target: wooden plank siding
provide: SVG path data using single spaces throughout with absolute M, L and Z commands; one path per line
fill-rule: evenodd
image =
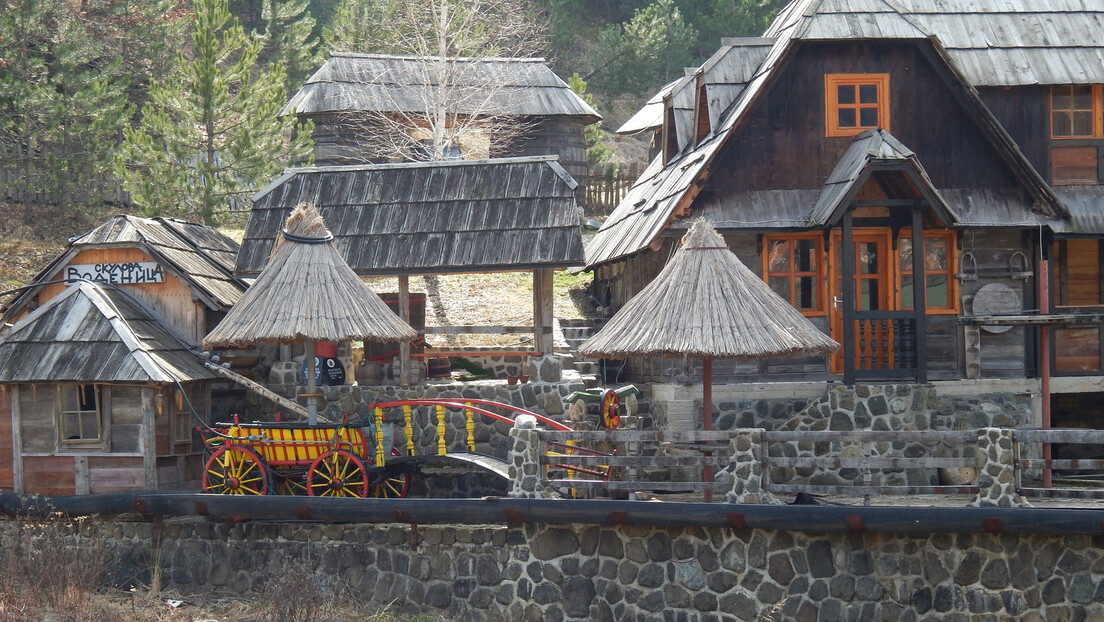
M 0 490 L 9 492 L 14 491 L 14 460 L 12 427 L 13 413 L 12 403 L 14 392 L 10 386 L 0 384 Z
M 131 295 L 154 316 L 162 320 L 180 336 L 198 346 L 207 332 L 205 306 L 198 303 L 191 288 L 166 269 L 164 283 L 133 284 L 125 286 L 126 291 Z M 78 252 L 68 263 L 79 264 L 149 262 L 157 261 L 139 248 L 90 249 Z M 67 286 L 62 283 L 44 286 L 38 296 L 37 306 L 41 306 L 55 296 L 64 291 Z M 64 266 L 51 279 L 64 278 Z
M 767 92 L 762 103 L 750 110 L 743 130 L 734 135 L 714 166 L 710 184 L 714 191 L 728 187 L 745 191 L 790 188 L 819 189 L 851 143 L 851 138 L 825 138 L 824 75 L 838 73 L 889 73 L 890 79 L 890 132 L 921 157 L 936 188 L 1013 187 L 1018 183 L 977 125 L 960 105 L 920 49 L 913 43 L 842 42 L 802 44 L 802 49 L 777 76 L 778 86 Z M 941 154 L 940 162 L 924 163 L 923 154 Z
M 77 456 L 24 456 L 23 461 L 23 485 L 21 489 L 25 492 L 46 495 L 72 495 L 77 494 L 77 471 L 75 463 Z
M 87 468 L 88 493 L 92 494 L 123 491 L 128 490 L 139 490 L 147 488 L 143 471 L 143 458 L 139 456 L 88 456 L 86 460 Z

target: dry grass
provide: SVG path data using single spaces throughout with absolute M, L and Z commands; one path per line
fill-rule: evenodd
M 306 563 L 293 561 L 284 566 L 283 572 L 272 578 L 263 593 L 250 598 L 230 598 L 215 596 L 185 596 L 159 590 L 155 586 L 119 589 L 108 586 L 110 556 L 96 519 L 58 520 L 19 519 L 7 522 L 0 548 L 3 579 L 0 583 L 0 620 L 11 622 L 328 622 L 336 620 L 347 622 L 429 622 L 436 618 L 407 616 L 366 608 L 357 594 L 318 577 Z M 150 576 L 157 577 L 161 572 L 151 567 Z M 152 555 L 153 564 L 160 564 L 160 556 Z

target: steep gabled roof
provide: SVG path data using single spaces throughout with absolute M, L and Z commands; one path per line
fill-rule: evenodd
M 583 253 L 578 210 L 574 195 L 576 184 L 553 156 L 467 160 L 290 169 L 255 196 L 237 263 L 239 274 L 259 273 L 268 259 L 279 230 L 293 208 L 303 202 L 317 205 L 345 262 L 360 276 L 552 269 L 582 265 Z
M 218 378 L 203 366 L 203 361 L 131 298 L 116 287 L 83 280 L 73 285 L 21 320 L 0 341 L 0 382 L 70 382 L 135 383 L 187 381 Z
M 882 173 L 889 170 L 902 171 L 907 177 L 910 190 L 923 197 L 944 223 L 950 225 L 958 222 L 958 216 L 947 204 L 934 186 L 915 154 L 885 130 L 875 129 L 858 134 L 828 178 L 808 218 L 809 225 L 821 225 L 836 224 L 850 202 L 873 174 L 876 183 Z M 886 187 L 888 198 L 912 198 L 892 196 L 893 187 Z
M 373 54 L 333 53 L 330 58 L 287 103 L 280 114 L 312 115 L 339 112 L 359 111 L 425 113 L 427 104 L 426 90 L 437 87 L 436 58 Z M 602 117 L 579 96 L 545 64 L 543 58 L 492 58 L 448 58 L 449 112 L 456 114 L 506 114 L 524 116 L 559 116 L 578 117 L 587 124 L 598 120 Z
M 751 107 L 773 83 L 776 75 L 803 42 L 884 39 L 916 41 L 971 117 L 1032 198 L 1035 208 L 1050 216 L 1062 218 L 1069 216 L 1060 199 L 1024 156 L 1007 133 L 984 104 L 966 75 L 955 67 L 952 53 L 941 46 L 938 33 L 930 29 L 939 22 L 934 15 L 969 15 L 980 6 L 979 17 L 968 20 L 976 37 L 985 37 L 989 26 L 985 18 L 994 14 L 1014 14 L 1019 5 L 1046 12 L 1039 0 L 1008 0 L 997 5 L 986 0 L 952 0 L 935 4 L 942 13 L 912 13 L 894 0 L 796 0 L 781 11 L 764 36 L 775 41 L 759 67 L 722 116 L 712 135 L 696 145 L 691 141 L 680 144 L 680 153 L 664 164 L 661 157 L 653 161 L 587 247 L 587 266 L 592 267 L 639 252 L 656 242 L 673 218 L 690 215 L 686 210 L 705 187 L 712 163 L 721 147 L 738 128 Z M 1080 24 L 1087 26 L 1096 23 L 1102 11 L 1089 6 L 1080 15 Z M 1076 0 L 1062 0 L 1063 7 L 1050 12 L 1073 17 Z M 1015 33 L 1006 33 L 996 39 L 1009 42 L 1009 59 L 1015 56 Z M 1067 84 L 1076 74 L 1053 72 L 1052 79 L 1065 79 Z M 1064 62 L 1086 57 L 1072 54 L 1058 57 Z M 1016 227 L 1026 219 L 1022 217 L 1013 219 Z M 1075 41 L 1084 42 L 1085 37 L 1077 35 Z M 1012 18 L 997 23 L 1013 23 Z M 820 195 L 804 192 L 805 197 Z M 982 214 L 993 211 L 983 207 Z
M 723 38 L 721 48 L 695 71 L 693 83 L 701 82 L 706 85 L 711 128 L 719 125 L 721 115 L 743 90 L 756 71 L 774 43 L 774 39 L 758 38 Z M 685 76 L 667 84 L 648 100 L 643 107 L 615 132 L 621 134 L 633 134 L 646 130 L 656 130 L 663 126 L 664 101 L 678 85 L 682 86 L 688 82 Z
M 62 278 L 58 271 L 81 251 L 102 248 L 139 248 L 194 291 L 196 297 L 214 310 L 223 311 L 229 309 L 240 297 L 247 284 L 233 275 L 233 268 L 238 249 L 238 244 L 210 226 L 167 218 L 144 218 L 131 215 L 117 215 L 84 235 L 71 239 L 67 248 L 34 278 L 36 283 Z M 27 290 L 4 307 L 6 318 L 38 292 L 38 287 Z

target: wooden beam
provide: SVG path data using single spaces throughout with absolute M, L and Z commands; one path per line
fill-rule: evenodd
M 156 420 L 157 415 L 156 398 L 157 388 L 147 386 L 141 388 L 142 427 L 139 448 L 143 456 L 143 471 L 146 490 L 155 490 L 159 488 L 157 473 Z M 171 392 L 164 403 L 172 404 Z M 172 423 L 170 414 L 169 434 L 172 434 Z M 168 446 L 172 447 L 171 441 Z M 167 409 L 171 412 L 172 408 Z
M 553 337 L 552 333 L 553 319 L 553 270 L 541 269 L 533 271 L 534 336 L 534 346 L 536 350 L 543 352 L 553 352 Z
M 275 393 L 252 380 L 211 362 L 204 362 L 205 366 L 221 376 L 237 383 L 273 402 L 290 412 L 297 414 L 304 420 L 308 418 L 308 411 L 297 403 Z M 319 418 L 324 421 L 329 421 L 320 413 Z
M 13 483 L 14 493 L 24 493 L 22 444 L 20 399 L 21 385 L 16 384 L 11 391 L 11 405 L 12 419 L 11 424 L 13 465 Z
M 532 326 L 472 325 L 457 325 L 455 326 L 426 326 L 422 332 L 424 334 L 514 334 L 535 334 L 546 333 L 550 334 L 554 331 L 551 326 L 536 327 Z
M 409 325 L 411 317 L 409 282 L 409 278 L 406 274 L 398 276 L 399 298 L 399 306 L 400 318 Z M 411 366 L 411 351 L 410 342 L 403 340 L 400 344 L 400 359 L 399 380 L 401 386 L 406 386 L 409 382 Z

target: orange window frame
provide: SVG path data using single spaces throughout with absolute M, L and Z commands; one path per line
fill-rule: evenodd
M 878 126 L 889 131 L 890 119 L 889 74 L 826 74 L 825 79 L 826 133 L 827 137 L 844 137 L 853 136 L 864 131 Z M 839 113 L 842 108 L 854 110 L 855 126 L 842 126 L 839 122 Z M 863 110 L 875 110 L 877 119 L 875 125 L 865 125 L 861 123 L 861 114 Z M 860 87 L 871 86 L 875 87 L 875 101 L 863 101 Z M 841 102 L 839 97 L 840 87 L 849 87 L 853 89 L 852 102 Z
M 929 305 L 929 298 L 925 296 L 926 313 L 931 315 L 950 314 L 957 314 L 959 310 L 958 281 L 956 275 L 958 260 L 957 236 L 955 231 L 949 230 L 925 230 L 923 234 L 924 244 L 926 252 L 929 240 L 940 239 L 944 241 L 947 250 L 946 265 L 944 269 L 929 269 L 925 258 L 924 280 L 926 285 L 928 277 L 944 275 L 947 285 L 947 304 L 939 306 Z M 895 272 L 896 307 L 900 309 L 913 308 L 904 306 L 902 299 L 903 284 L 905 277 L 913 275 L 911 260 L 907 265 L 902 265 L 901 258 L 901 242 L 905 240 L 911 241 L 908 237 L 900 236 L 894 252 Z
M 813 233 L 781 234 L 768 234 L 763 236 L 762 271 L 762 279 L 770 286 L 772 277 L 789 279 L 789 295 L 786 300 L 804 315 L 809 317 L 824 316 L 828 314 L 825 289 L 827 281 L 823 234 Z M 798 278 L 813 278 L 813 294 L 815 301 L 813 307 L 803 308 L 796 306 Z M 813 245 L 813 270 L 799 270 L 795 255 L 796 246 L 798 241 L 811 241 Z M 772 268 L 772 260 L 779 258 L 775 256 L 775 248 L 780 249 L 785 248 L 787 269 Z
M 1078 107 L 1072 101 L 1074 89 L 1086 87 L 1088 85 L 1063 85 L 1051 87 L 1049 100 L 1050 116 L 1051 138 L 1057 140 L 1096 138 L 1104 138 L 1104 85 L 1089 85 L 1091 100 L 1088 108 Z M 1091 133 L 1073 133 L 1073 117 L 1077 112 L 1089 112 L 1092 116 L 1092 126 Z M 1057 133 L 1055 119 L 1065 115 L 1070 130 L 1069 133 Z M 1060 97 L 1069 97 L 1068 106 L 1060 106 L 1058 101 Z

